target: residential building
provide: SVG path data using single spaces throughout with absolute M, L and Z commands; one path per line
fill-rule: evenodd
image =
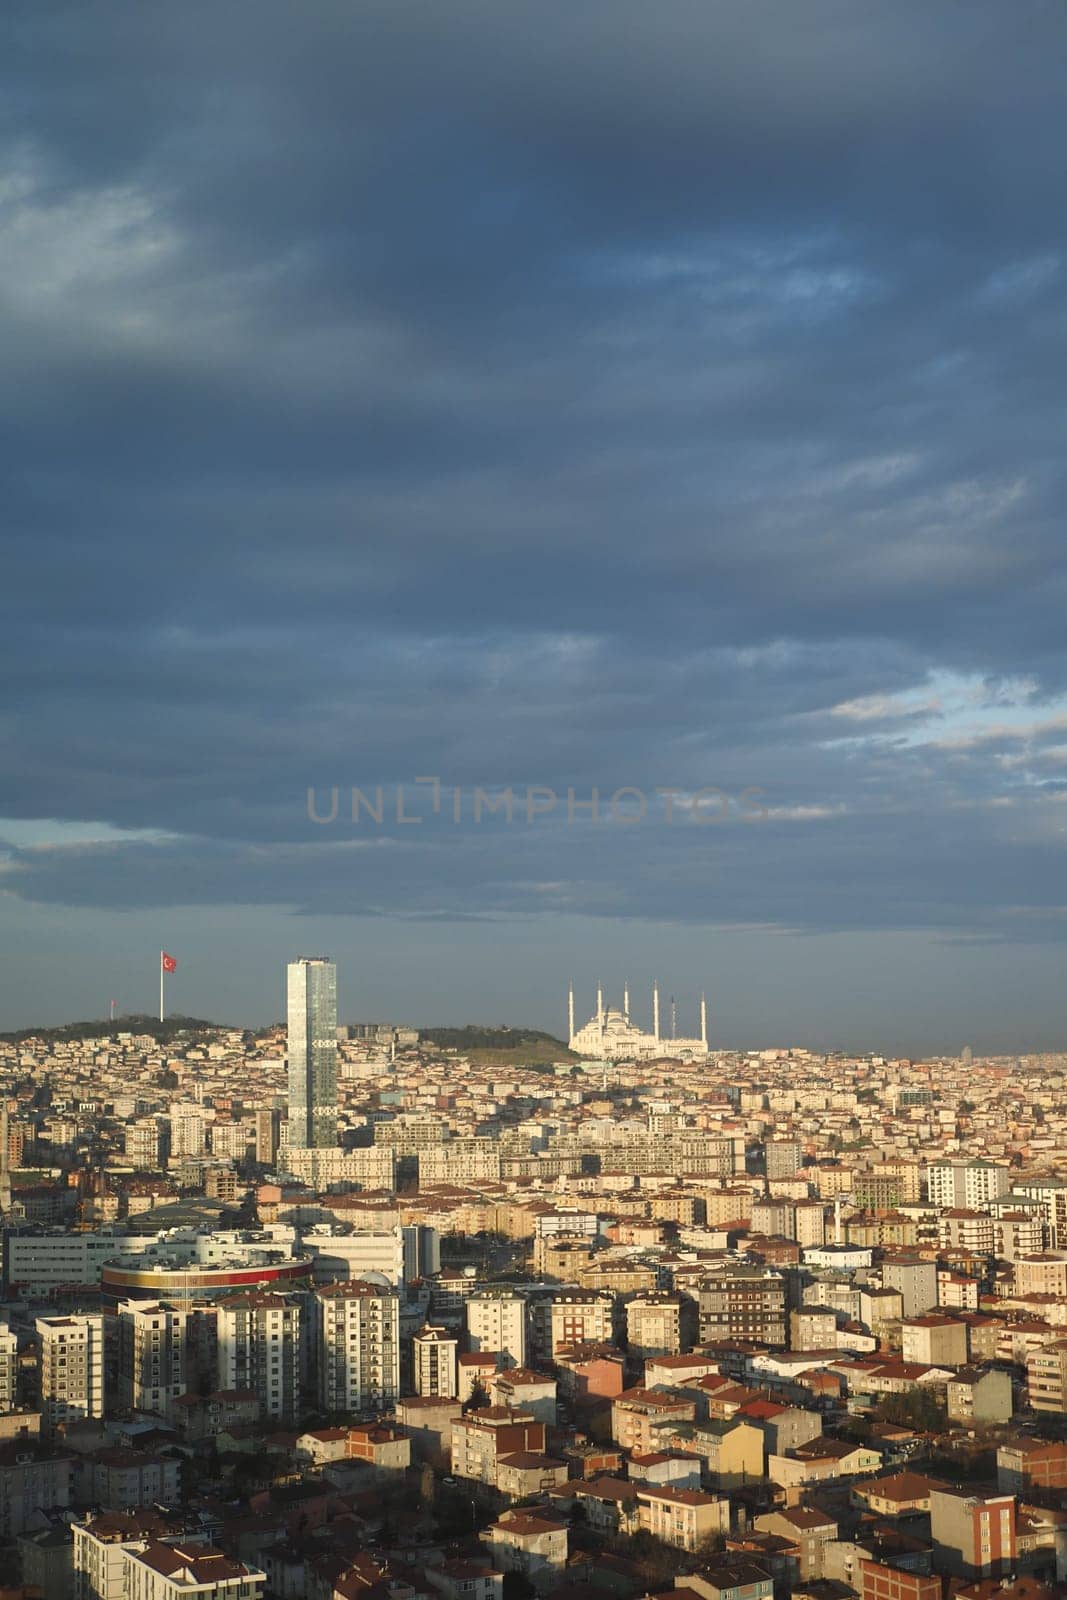
M 118 1344 L 118 1402 L 122 1408 L 156 1413 L 169 1419 L 173 1400 L 189 1388 L 186 1369 L 186 1311 L 159 1302 L 121 1301 L 116 1309 Z
M 1067 1338 L 1048 1341 L 1027 1354 L 1026 1361 L 1030 1405 L 1035 1411 L 1067 1416 Z
M 895 1566 L 861 1556 L 860 1563 L 860 1600 L 942 1600 L 942 1582 L 940 1577 Z
M 124 1600 L 126 1567 L 123 1552 L 128 1547 L 143 1548 L 150 1540 L 179 1537 L 183 1525 L 178 1518 L 157 1509 L 141 1509 L 118 1513 L 94 1513 L 73 1524 L 73 1600 Z
M 63 1423 L 104 1416 L 104 1319 L 99 1313 L 61 1317 L 41 1317 L 36 1320 L 36 1330 L 40 1344 L 40 1390 L 44 1429 L 50 1433 Z
M 675 1590 L 690 1591 L 702 1600 L 770 1600 L 774 1593 L 774 1580 L 768 1569 L 748 1556 L 731 1554 L 714 1558 L 702 1564 L 700 1574 L 686 1574 L 675 1579 Z M 669 1600 L 674 1591 L 668 1590 L 652 1597 L 652 1600 Z
M 521 1573 L 538 1589 L 554 1582 L 566 1566 L 568 1551 L 568 1523 L 537 1508 L 505 1511 L 481 1536 L 497 1568 L 503 1572 L 516 1571 Z
M 883 1287 L 897 1291 L 901 1297 L 901 1315 L 908 1318 L 916 1317 L 936 1307 L 938 1303 L 938 1277 L 936 1261 L 910 1257 L 886 1258 L 882 1264 L 881 1273 Z
M 566 1289 L 553 1294 L 550 1314 L 551 1354 L 570 1347 L 594 1344 L 610 1344 L 614 1341 L 616 1305 L 615 1298 L 610 1292 L 599 1290 Z
M 937 1314 L 927 1315 L 906 1320 L 902 1323 L 902 1359 L 907 1362 L 950 1367 L 965 1365 L 968 1357 L 967 1324 L 961 1320 Z
M 492 1404 L 527 1413 L 550 1428 L 557 1421 L 556 1380 L 549 1375 L 524 1369 L 507 1368 L 496 1373 L 489 1379 L 488 1390 Z
M 965 1366 L 959 1368 L 950 1379 L 947 1386 L 947 1413 L 949 1421 L 960 1423 L 968 1428 L 1001 1425 L 1011 1420 L 1013 1409 L 1013 1387 L 1010 1372 L 994 1367 Z
M 72 1504 L 73 1454 L 31 1439 L 15 1439 L 0 1443 L 0 1537 L 14 1538 L 36 1522 L 43 1508 L 61 1513 Z
M 1061 1490 L 1067 1487 L 1067 1441 L 1038 1439 L 1022 1436 L 1000 1444 L 997 1449 L 997 1483 L 999 1491 L 1020 1496 L 1032 1488 Z
M 425 1325 L 413 1338 L 413 1372 L 415 1393 L 422 1396 L 454 1397 L 457 1393 L 458 1378 L 457 1367 L 458 1337 L 444 1327 L 435 1325 Z
M 637 1492 L 639 1526 L 665 1543 L 690 1552 L 696 1552 L 712 1538 L 729 1532 L 729 1500 L 727 1496 L 709 1494 L 699 1490 L 664 1485 L 642 1487 Z
M 233 1559 L 211 1546 L 190 1543 L 172 1544 L 151 1541 L 139 1549 L 127 1545 L 122 1552 L 125 1565 L 124 1600 L 260 1600 L 266 1580 L 265 1572 Z
M 545 1426 L 526 1413 L 511 1411 L 503 1407 L 496 1406 L 479 1409 L 453 1421 L 451 1429 L 451 1461 L 453 1474 L 457 1477 L 474 1479 L 493 1486 L 497 1485 L 497 1465 L 499 1457 L 525 1453 L 543 1456 L 545 1448 Z
M 379 1412 L 396 1400 L 399 1386 L 399 1301 L 394 1291 L 355 1280 L 319 1288 L 314 1294 L 314 1343 L 319 1402 L 329 1412 Z
M 1008 1193 L 1011 1186 L 1011 1175 L 1008 1166 L 982 1160 L 935 1162 L 927 1167 L 927 1184 L 930 1203 L 941 1209 L 960 1207 L 979 1210 Z
M 766 1176 L 769 1181 L 790 1178 L 797 1172 L 801 1164 L 802 1150 L 799 1140 L 774 1139 L 765 1142 L 765 1158 Z
M 300 1302 L 295 1296 L 257 1291 L 232 1295 L 219 1302 L 217 1310 L 219 1387 L 226 1391 L 250 1391 L 255 1395 L 262 1417 L 288 1422 L 296 1417 L 299 1407 L 302 1323 Z
M 934 1544 L 935 1567 L 946 1572 L 972 1578 L 1009 1576 L 1014 1568 L 1016 1553 L 1015 1501 L 1012 1495 L 985 1495 L 968 1490 L 945 1486 L 932 1489 L 930 1497 L 931 1536 Z
M 625 1304 L 625 1317 L 628 1347 L 632 1357 L 646 1358 L 679 1354 L 691 1348 L 696 1322 L 695 1305 L 688 1296 L 669 1291 L 647 1291 L 636 1295 Z
M 527 1322 L 526 1301 L 522 1296 L 506 1290 L 496 1291 L 489 1290 L 469 1296 L 466 1303 L 466 1322 L 469 1347 L 472 1353 L 495 1352 L 500 1366 L 525 1367 L 527 1351 Z
M 737 1340 L 784 1346 L 787 1340 L 785 1282 L 780 1273 L 758 1269 L 732 1269 L 704 1280 L 699 1290 L 699 1337 L 703 1344 Z

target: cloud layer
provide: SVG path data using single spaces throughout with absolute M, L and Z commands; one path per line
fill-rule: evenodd
M 1067 684 L 1064 649 L 1063 12 L 1050 3 L 859 6 L 852 0 L 517 5 L 478 0 L 155 5 L 15 0 L 0 132 L 0 332 L 7 376 L 0 398 L 5 495 L 0 733 L 0 916 L 10 931 L 48 905 L 97 910 L 103 947 L 123 948 L 122 916 L 176 905 L 203 908 L 206 940 L 223 909 L 476 923 L 544 915 L 804 933 L 906 932 L 1035 946 L 1063 940 Z M 532 825 L 330 826 L 308 822 L 306 790 L 405 785 L 426 774 L 472 788 L 761 790 L 767 817 L 719 824 L 568 825 L 560 810 Z M 480 1009 L 475 975 L 459 1009 Z

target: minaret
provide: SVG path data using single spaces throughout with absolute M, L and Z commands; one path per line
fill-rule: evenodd
M 624 984 L 623 999 L 623 1012 L 626 1019 L 629 1020 L 630 1002 L 629 986 L 628 981 Z
M 598 1022 L 603 1023 L 604 1011 L 602 986 L 598 982 L 597 991 L 597 1014 Z
M 706 996 L 702 990 L 700 1004 L 701 1040 L 703 1048 L 707 1053 L 708 1045 L 707 1018 L 707 1011 Z
M 573 1040 L 575 1032 L 575 1002 L 573 981 L 570 981 L 568 991 L 568 1044 Z
M 656 1041 L 658 1042 L 660 1038 L 660 1009 L 658 981 L 654 981 L 653 990 L 653 1034 Z

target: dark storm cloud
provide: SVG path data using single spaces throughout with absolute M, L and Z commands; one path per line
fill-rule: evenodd
M 0 814 L 161 829 L 179 838 L 11 851 L 0 882 L 23 900 L 117 907 L 243 904 L 449 917 L 564 911 L 804 929 L 938 928 L 955 937 L 1057 938 L 1062 885 L 1061 766 L 1065 341 L 1061 83 L 1067 40 L 1059 5 L 790 3 L 422 4 L 75 5 L 12 6 L 0 203 L 4 551 Z M 725 830 L 468 829 L 356 844 L 307 824 L 306 787 L 407 782 L 421 772 L 462 784 L 761 787 L 773 816 Z

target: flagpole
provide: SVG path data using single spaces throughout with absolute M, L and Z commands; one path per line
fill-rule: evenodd
M 161 950 L 159 959 L 160 967 L 160 990 L 159 1013 L 159 1019 L 162 1024 L 164 1018 L 164 968 L 163 953 Z

